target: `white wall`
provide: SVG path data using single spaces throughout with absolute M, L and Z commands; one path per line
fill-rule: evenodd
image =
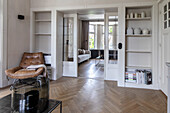
M 6 19 L 7 13 L 7 1 L 1 0 L 0 1 L 0 87 L 2 87 L 2 83 L 4 78 L 5 77 L 1 75 L 4 75 L 4 71 L 3 71 L 6 66 L 6 64 L 5 66 L 6 60 L 3 58 L 6 58 L 6 55 L 4 49 L 6 49 L 5 43 L 7 40 L 7 36 L 6 38 L 7 34 L 7 31 L 6 33 L 7 23 L 6 25 L 7 21 Z
M 66 1 L 60 0 L 31 0 L 31 8 L 42 8 L 57 7 L 59 9 L 74 9 L 89 8 L 93 8 L 103 6 L 101 7 L 105 6 L 104 7 L 112 6 L 116 4 L 125 3 L 141 2 L 157 1 L 155 0 L 64 0 Z
M 4 56 L 6 52 L 8 54 L 7 58 L 5 57 L 2 59 L 6 61 L 4 65 L 6 64 L 6 68 L 9 68 L 14 67 L 19 65 L 23 52 L 25 52 L 29 51 L 30 46 L 29 48 L 30 36 L 29 38 L 30 30 L 29 28 L 30 24 L 29 22 L 30 18 L 30 1 L 28 0 L 8 0 L 7 3 L 7 16 L 4 20 L 4 21 L 7 20 L 6 26 L 7 24 L 7 29 L 5 29 L 5 32 L 7 32 L 7 42 L 2 43 L 7 47 L 3 47 L 3 54 Z M 5 76 L 6 76 L 4 73 L 5 69 L 3 69 L 2 71 L 3 75 L 2 73 L 0 76 L 2 76 L 2 84 L 0 87 L 8 85 L 8 82 Z M 25 19 L 23 20 L 19 20 L 17 19 L 18 14 L 24 15 L 25 17 Z M 6 39 L 5 37 L 2 38 Z M 3 0 L 5 1 L 7 0 Z
M 8 0 L 8 68 L 13 67 L 19 65 L 19 63 L 21 59 L 23 52 L 28 51 L 29 51 L 29 46 L 30 36 L 29 38 L 30 31 L 29 27 L 30 25 L 30 21 L 29 23 L 30 17 L 30 13 L 29 0 L 18 0 L 12 1 L 14 0 Z M 25 17 L 25 19 L 23 20 L 16 19 L 18 14 L 24 15 Z

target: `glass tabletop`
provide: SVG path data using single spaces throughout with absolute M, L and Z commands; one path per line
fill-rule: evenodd
M 59 104 L 61 108 L 62 101 L 60 101 L 49 99 L 49 100 L 44 102 L 43 99 L 39 99 L 38 105 L 32 109 L 26 109 L 25 106 L 21 105 L 20 95 L 19 94 L 15 95 L 16 97 L 15 101 L 13 105 L 10 104 L 12 104 L 11 99 L 11 94 L 7 96 L 0 99 L 0 113 L 49 113 L 53 111 Z

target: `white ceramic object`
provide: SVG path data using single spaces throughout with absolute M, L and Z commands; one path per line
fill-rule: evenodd
M 135 28 L 134 30 L 134 34 L 137 35 L 141 34 L 141 29 L 139 28 Z
M 138 18 L 138 14 L 136 12 L 135 14 L 135 18 Z
M 134 17 L 132 12 L 131 14 L 130 12 L 130 18 L 133 18 Z
M 149 30 L 146 28 L 142 30 L 142 34 L 145 35 L 149 34 Z
M 127 19 L 131 18 L 130 17 L 129 13 L 128 15 L 127 13 Z
M 127 29 L 127 35 L 133 35 L 133 28 L 129 27 Z
M 145 12 L 142 12 L 141 14 L 141 18 L 145 18 Z

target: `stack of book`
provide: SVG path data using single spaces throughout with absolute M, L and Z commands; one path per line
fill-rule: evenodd
M 148 84 L 146 85 L 152 84 L 152 75 L 151 71 L 143 70 L 137 70 L 133 72 L 126 72 L 125 78 L 125 82 L 135 83 L 140 84 Z
M 125 77 L 125 82 L 136 83 L 137 82 L 136 73 L 137 72 L 126 72 Z

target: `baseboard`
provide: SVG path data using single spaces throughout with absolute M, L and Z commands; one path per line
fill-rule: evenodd
M 160 89 L 160 90 L 165 97 L 167 97 L 169 96 L 165 93 Z
M 3 88 L 9 86 L 13 83 L 13 79 L 8 80 L 6 79 L 2 81 L 2 86 L 0 88 Z

